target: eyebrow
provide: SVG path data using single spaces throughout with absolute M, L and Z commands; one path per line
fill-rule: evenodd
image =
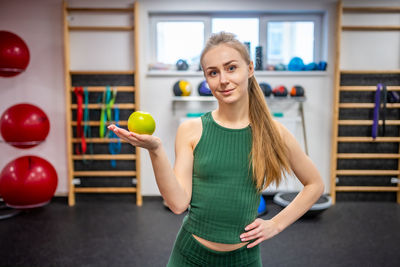
M 223 66 L 226 66 L 231 64 L 232 63 L 238 61 L 236 60 L 231 60 L 225 63 L 223 63 Z M 210 66 L 212 67 L 207 67 L 206 70 L 213 69 L 217 68 L 214 66 Z

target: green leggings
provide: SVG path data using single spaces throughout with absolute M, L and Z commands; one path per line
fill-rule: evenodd
M 242 247 L 236 250 L 225 252 L 215 251 L 201 244 L 193 237 L 191 233 L 186 230 L 182 227 L 178 234 L 167 266 L 170 267 L 208 266 L 206 267 L 219 266 L 217 267 L 227 266 L 231 267 L 238 266 L 242 267 L 246 266 L 251 267 L 258 267 L 262 266 L 259 245 L 249 249 L 245 246 Z

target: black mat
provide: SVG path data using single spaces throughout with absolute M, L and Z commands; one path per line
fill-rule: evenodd
M 176 215 L 165 209 L 159 197 L 144 198 L 144 205 L 140 208 L 134 204 L 134 197 L 125 195 L 109 196 L 85 196 L 79 195 L 76 207 L 68 208 L 66 198 L 56 198 L 48 206 L 20 214 L 13 218 L 0 221 L 0 266 L 72 266 L 91 266 L 95 267 L 108 266 L 165 266 L 176 235 L 184 215 Z M 316 218 L 299 220 L 280 234 L 268 241 L 264 241 L 261 246 L 263 266 L 325 266 L 399 266 L 400 254 L 397 249 L 400 243 L 400 205 L 390 202 L 340 202 Z M 267 199 L 268 214 L 262 219 L 269 219 L 282 209 L 273 203 L 271 199 Z

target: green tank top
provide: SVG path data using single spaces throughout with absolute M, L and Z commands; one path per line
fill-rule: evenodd
M 252 173 L 249 167 L 252 138 L 250 126 L 240 129 L 234 129 L 226 128 L 216 123 L 210 111 L 202 116 L 202 135 L 194 151 L 192 191 L 192 196 L 188 214 L 184 218 L 183 227 L 190 232 L 209 241 L 230 244 L 241 243 L 239 236 L 244 232 L 245 227 L 256 219 L 258 206 L 260 202 L 260 197 L 252 178 Z

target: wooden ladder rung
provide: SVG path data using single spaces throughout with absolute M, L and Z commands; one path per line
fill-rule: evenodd
M 138 190 L 134 187 L 75 187 L 74 190 L 74 192 L 79 193 L 136 193 L 137 191 Z
M 378 153 L 338 153 L 337 156 L 338 159 L 398 159 L 400 158 L 400 154 L 379 153 Z
M 377 87 L 375 86 L 341 86 L 339 87 L 340 91 L 376 91 Z M 388 86 L 386 87 L 388 91 L 400 91 L 400 86 Z M 400 74 L 400 69 L 399 72 Z
M 342 26 L 342 30 L 345 31 L 400 31 L 400 26 L 396 25 L 382 25 L 384 26 L 378 25 L 380 26 Z
M 122 75 L 126 74 L 127 75 L 131 75 L 135 74 L 135 71 L 133 70 L 71 70 L 69 71 L 70 75 Z
M 74 171 L 73 174 L 74 177 L 80 176 L 83 177 L 124 177 L 136 176 L 136 171 Z
M 120 109 L 135 109 L 135 104 L 127 103 L 117 103 L 119 104 L 114 104 L 114 106 L 119 108 Z M 90 103 L 92 104 L 88 104 L 88 108 L 91 109 L 103 109 L 101 108 L 105 105 L 104 104 L 96 103 Z M 71 104 L 71 109 L 77 109 L 77 104 Z M 83 108 L 85 108 L 85 105 L 83 105 Z
M 392 69 L 388 70 L 340 70 L 340 73 L 343 74 L 400 74 L 400 69 Z
M 375 104 L 373 103 L 339 103 L 339 108 L 366 108 L 371 109 L 375 107 Z M 400 103 L 387 103 L 386 107 L 389 108 L 400 108 Z M 381 104 L 381 108 L 383 105 L 384 104 Z
M 394 187 L 386 186 L 336 186 L 336 191 L 347 192 L 398 192 L 400 187 L 392 186 Z
M 86 123 L 90 126 L 100 126 L 100 122 L 98 121 L 89 121 Z M 120 121 L 117 123 L 121 126 L 127 126 L 127 121 Z M 71 126 L 76 126 L 77 124 L 77 122 L 75 121 L 71 121 Z M 107 121 L 106 126 L 111 124 L 116 122 L 108 122 Z M 84 122 L 82 122 L 82 127 L 84 124 Z
M 108 12 L 113 13 L 117 13 L 121 12 L 124 13 L 130 13 L 134 11 L 134 8 L 88 8 L 68 7 L 67 10 L 69 12 L 93 12 L 106 13 Z
M 346 137 L 340 136 L 342 137 L 338 137 L 337 140 L 339 142 L 374 142 L 372 143 L 379 142 L 400 142 L 400 137 L 378 137 L 374 139 L 371 137 Z
M 135 91 L 135 87 L 133 86 L 110 86 L 110 88 L 111 90 L 116 89 L 118 93 L 119 92 L 133 92 Z M 87 88 L 88 92 L 103 92 L 106 90 L 106 86 L 81 86 Z M 74 93 L 75 87 L 79 87 L 78 86 L 74 86 L 69 89 Z
M 381 176 L 385 176 L 396 175 L 396 176 L 400 174 L 400 171 L 398 170 L 336 170 L 336 174 L 339 175 L 361 176 L 376 176 L 374 175 Z
M 114 143 L 120 141 L 124 143 L 126 143 L 127 142 L 121 139 L 115 138 L 87 138 L 85 139 L 86 143 Z M 72 142 L 75 143 L 81 143 L 81 139 L 79 138 L 72 138 Z
M 115 155 L 107 154 L 87 154 L 85 155 L 73 155 L 72 158 L 74 160 L 134 160 L 136 159 L 136 155 L 134 154 L 113 154 Z
M 344 13 L 400 13 L 400 7 L 387 7 L 382 6 L 378 7 L 343 7 L 343 9 L 342 9 Z
M 117 31 L 132 31 L 134 30 L 134 26 L 70 26 L 67 28 L 71 31 L 108 31 L 112 32 Z
M 357 126 L 362 126 L 367 125 L 365 126 L 371 125 L 373 124 L 373 120 L 338 120 L 338 125 L 342 125 Z M 400 125 L 400 120 L 386 120 L 385 123 L 387 125 Z M 382 125 L 383 123 L 382 119 L 378 121 L 379 125 Z

